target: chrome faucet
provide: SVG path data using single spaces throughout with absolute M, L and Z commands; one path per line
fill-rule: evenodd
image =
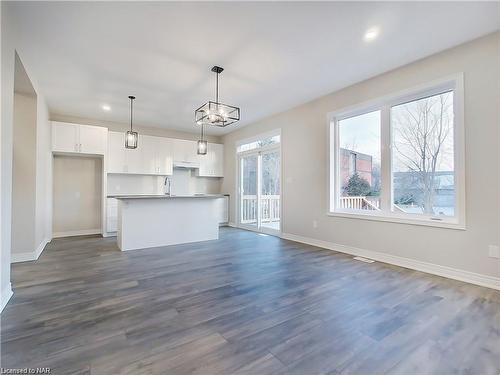
M 164 194 L 167 195 L 171 195 L 171 180 L 169 176 L 166 176 L 164 182 Z

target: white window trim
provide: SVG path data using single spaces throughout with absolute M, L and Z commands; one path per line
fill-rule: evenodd
M 427 226 L 462 230 L 466 230 L 465 168 L 464 85 L 463 72 L 454 75 L 408 89 L 380 98 L 355 105 L 336 111 L 327 114 L 327 138 L 329 154 L 327 162 L 327 189 L 328 205 L 327 216 Z M 392 106 L 440 93 L 447 90 L 454 90 L 454 150 L 455 216 L 451 218 L 441 217 L 434 217 L 418 214 L 400 214 L 390 211 L 392 204 L 392 187 L 392 156 L 391 133 L 389 117 Z M 339 157 L 338 130 L 338 122 L 343 119 L 370 112 L 381 110 L 381 159 L 388 161 L 381 164 L 382 191 L 380 199 L 383 212 L 377 212 L 361 210 L 345 210 L 339 209 L 339 170 L 337 162 Z

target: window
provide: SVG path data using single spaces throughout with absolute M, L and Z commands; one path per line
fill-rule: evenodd
M 259 148 L 280 143 L 280 135 L 275 135 L 266 138 L 257 140 L 252 142 L 242 144 L 237 147 L 237 153 L 251 150 Z
M 340 184 L 339 199 L 340 207 L 346 209 L 355 209 L 370 210 L 379 208 L 380 180 L 380 110 L 343 119 L 338 122 L 339 145 L 339 160 Z
M 464 228 L 463 126 L 461 113 L 462 103 L 462 78 L 458 77 L 401 94 L 396 95 L 348 110 L 330 114 L 330 214 L 341 216 L 357 216 L 362 218 L 458 228 Z

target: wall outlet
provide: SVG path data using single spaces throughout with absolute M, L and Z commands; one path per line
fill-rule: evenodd
M 317 220 L 313 220 L 313 224 L 312 222 L 313 226 L 313 228 L 317 228 L 318 226 L 318 221 Z
M 500 250 L 499 246 L 495 245 L 489 245 L 489 257 L 494 258 L 500 258 Z

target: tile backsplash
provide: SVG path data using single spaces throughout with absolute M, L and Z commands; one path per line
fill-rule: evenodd
M 110 174 L 108 177 L 108 184 L 107 189 L 109 195 L 146 194 L 163 194 L 164 176 L 158 176 L 138 175 L 116 174 Z M 221 179 L 217 178 L 197 177 L 194 170 L 186 169 L 179 169 L 175 168 L 171 177 L 171 189 L 172 194 L 181 195 L 186 195 L 200 193 L 213 194 L 220 193 L 221 183 Z

